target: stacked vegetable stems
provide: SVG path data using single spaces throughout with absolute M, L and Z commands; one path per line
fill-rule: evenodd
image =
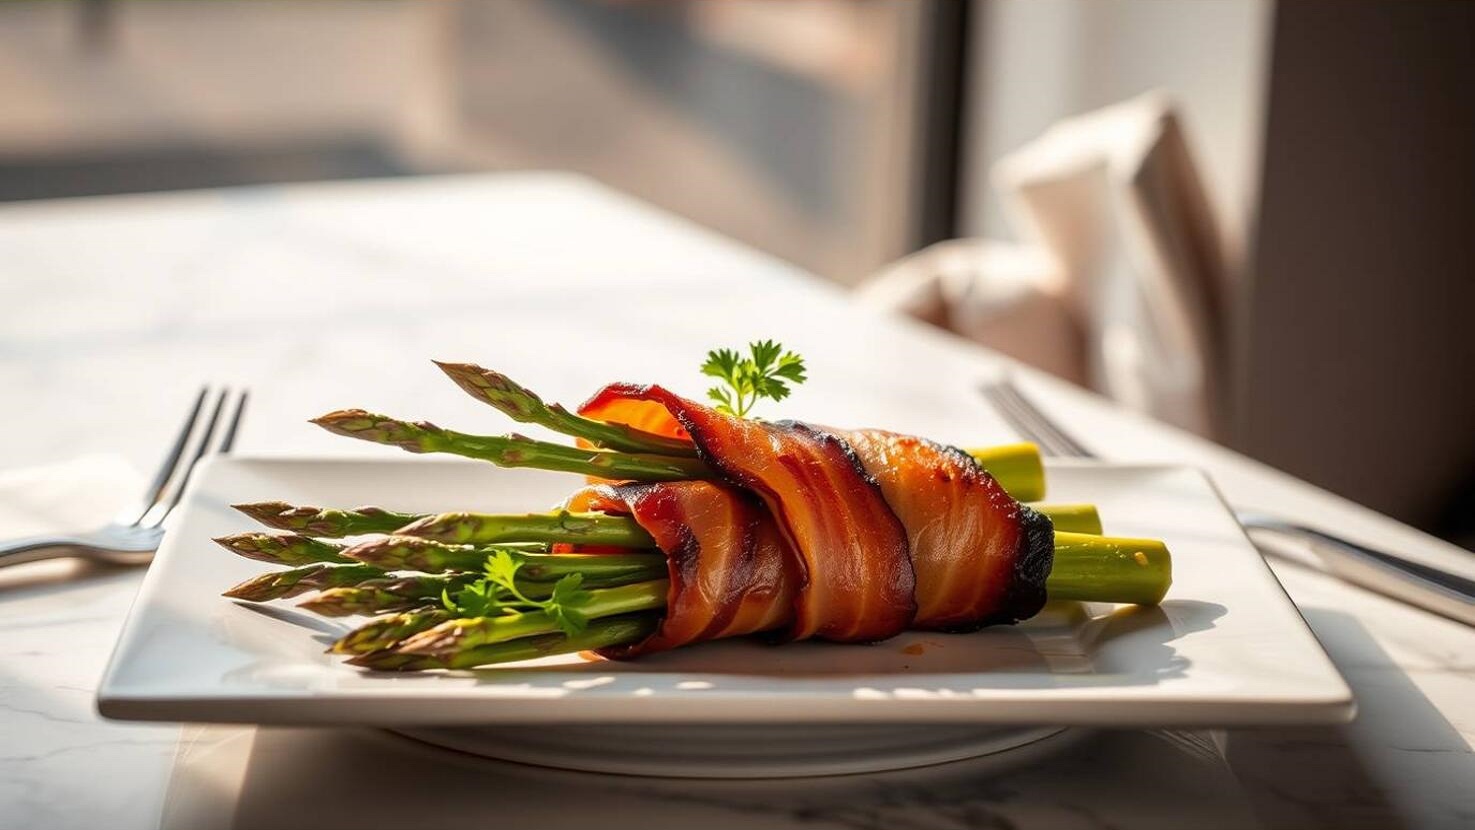
M 237 509 L 276 532 L 244 532 L 215 540 L 241 556 L 286 567 L 231 587 L 226 596 L 259 603 L 309 594 L 300 607 L 328 617 L 374 615 L 372 619 L 338 639 L 329 651 L 350 656 L 349 663 L 379 670 L 458 669 L 634 643 L 656 631 L 668 596 L 666 559 L 643 528 L 628 516 L 591 512 L 413 514 L 372 507 L 337 509 L 264 502 L 236 505 Z M 506 467 L 527 467 L 639 482 L 719 479 L 687 442 L 583 417 L 542 399 L 499 373 L 468 364 L 437 363 L 462 389 L 520 422 L 536 424 L 593 445 L 581 448 L 523 437 L 470 435 L 357 410 L 336 411 L 313 421 L 336 433 L 418 452 L 441 452 L 484 460 Z M 1094 506 L 1036 505 L 1056 526 L 1054 565 L 1045 585 L 1049 598 L 1149 604 L 1160 600 L 1168 584 L 1170 563 L 1166 549 L 1156 540 L 1105 538 Z M 1016 500 L 1033 501 L 1044 496 L 1044 471 L 1033 445 L 1018 444 L 968 451 Z M 599 546 L 601 553 L 554 553 L 554 546 Z

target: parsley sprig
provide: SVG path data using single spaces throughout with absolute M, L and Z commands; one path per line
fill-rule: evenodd
M 572 636 L 582 633 L 587 627 L 588 617 L 581 609 L 593 600 L 593 594 L 582 587 L 583 575 L 578 573 L 568 574 L 554 583 L 550 597 L 542 600 L 527 597 L 516 581 L 516 576 L 523 563 L 506 550 L 499 550 L 489 555 L 484 565 L 482 578 L 468 584 L 453 594 L 448 590 L 442 591 L 442 601 L 447 610 L 461 617 L 484 617 L 540 611 L 546 613 L 565 634 Z
M 735 350 L 719 349 L 708 352 L 707 359 L 701 368 L 703 374 L 721 379 L 726 384 L 708 389 L 707 396 L 717 403 L 716 409 L 730 415 L 745 418 L 760 398 L 768 398 L 778 403 L 790 394 L 789 384 L 802 384 L 807 379 L 803 358 L 791 351 L 785 351 L 782 345 L 771 340 L 750 342 L 748 357 L 744 358 Z

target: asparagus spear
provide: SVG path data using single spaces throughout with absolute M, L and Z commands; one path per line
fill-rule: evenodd
M 347 563 L 353 561 L 341 554 L 342 546 L 295 534 L 273 534 L 257 532 L 246 532 L 213 539 L 225 548 L 245 558 L 290 566 L 308 565 L 319 562 Z
M 232 505 L 234 508 L 268 527 L 299 532 L 311 536 L 335 538 L 354 535 L 390 532 L 414 520 L 417 516 L 389 511 L 375 507 L 362 507 L 350 510 L 330 509 L 306 506 L 295 506 L 279 501 Z
M 1046 480 L 1041 457 L 1037 446 L 1031 443 L 1017 443 L 983 448 L 971 448 L 964 450 L 970 455 L 1017 501 L 1038 501 L 1046 496 Z
M 356 585 L 385 577 L 387 573 L 383 569 L 363 564 L 342 564 L 317 563 L 282 571 L 269 572 L 243 582 L 224 592 L 224 596 L 256 602 L 296 596 L 309 591 Z
M 518 576 L 529 581 L 553 581 L 571 573 L 583 573 L 587 578 L 606 581 L 623 577 L 629 581 L 660 576 L 665 573 L 665 556 L 657 552 L 618 554 L 567 554 L 551 555 L 528 552 L 500 545 L 491 548 L 466 545 L 450 545 L 431 540 L 401 536 L 391 536 L 366 542 L 345 550 L 345 556 L 390 570 L 414 570 L 435 573 L 451 570 L 479 570 L 493 551 L 506 549 L 521 565 Z
M 411 575 L 367 580 L 354 585 L 328 588 L 298 605 L 303 608 L 330 617 L 405 611 L 440 601 L 444 592 L 456 590 L 476 580 L 475 574 L 456 574 L 452 575 Z
M 436 541 L 398 535 L 392 535 L 366 541 L 346 549 L 343 554 L 349 558 L 392 570 L 411 570 L 434 573 L 456 570 L 477 570 L 489 555 L 486 550 L 467 545 L 452 545 Z
M 407 637 L 452 619 L 452 613 L 444 608 L 431 606 L 376 618 L 343 636 L 332 644 L 328 652 L 342 654 L 362 654 L 391 648 Z
M 404 652 L 394 649 L 361 654 L 349 660 L 350 664 L 383 671 L 410 671 L 432 669 L 461 669 L 500 663 L 522 661 L 550 655 L 596 649 L 640 640 L 654 631 L 659 619 L 655 614 L 625 615 L 592 620 L 584 631 L 572 636 L 561 633 L 549 633 L 461 649 L 442 658 Z
M 395 533 L 393 537 L 368 541 L 350 548 L 296 534 L 240 533 L 213 540 L 243 557 L 292 566 L 323 562 L 345 563 L 358 560 L 392 569 L 434 572 L 478 567 L 486 553 L 477 553 L 474 545 L 493 545 L 530 551 L 544 550 L 548 542 L 582 543 L 646 549 L 655 545 L 647 533 L 630 517 L 599 513 L 485 514 L 463 513 L 425 514 L 396 513 L 373 507 L 343 510 L 293 506 L 277 502 L 237 506 L 276 523 L 303 524 L 328 536 L 378 532 Z M 1051 518 L 1057 530 L 1100 534 L 1100 519 L 1093 505 L 1067 505 L 1035 505 L 1035 509 Z M 363 528 L 370 525 L 387 529 L 370 531 Z
M 1094 505 L 1086 504 L 1059 504 L 1055 505 L 1031 505 L 1034 509 L 1048 517 L 1056 531 L 1099 535 L 1103 533 L 1100 517 Z
M 336 434 L 397 446 L 413 453 L 444 452 L 489 461 L 502 467 L 526 467 L 583 474 L 605 478 L 650 481 L 697 479 L 711 477 L 708 468 L 696 458 L 624 453 L 611 450 L 587 449 L 534 440 L 523 436 L 476 436 L 443 429 L 427 422 L 410 422 L 354 409 L 331 412 L 311 421 Z
M 539 424 L 561 434 L 584 439 L 598 446 L 629 452 L 666 455 L 695 456 L 695 449 L 690 441 L 647 433 L 625 425 L 594 420 L 570 413 L 560 404 L 545 404 L 537 395 L 501 373 L 474 364 L 433 361 L 459 386 L 470 395 L 491 405 L 519 422 Z M 1044 478 L 1038 449 L 1033 444 L 1022 443 L 1003 446 L 966 450 L 1001 483 L 1008 479 L 1019 491 L 1014 498 L 1023 501 L 1034 501 L 1044 497 Z
M 1156 605 L 1163 599 L 1171 583 L 1171 557 L 1164 543 L 1158 540 L 1125 538 L 1063 532 L 1055 532 L 1055 562 L 1045 585 L 1050 599 L 1106 602 L 1127 604 Z
M 536 394 L 514 382 L 505 375 L 473 364 L 434 361 L 459 387 L 475 398 L 489 404 L 518 422 L 539 424 L 559 433 L 586 440 L 598 446 L 627 452 L 690 457 L 697 455 L 691 442 L 641 431 L 623 424 L 610 423 L 587 418 L 571 413 L 559 404 L 545 404 Z
M 710 480 L 719 476 L 698 458 L 633 453 L 572 447 L 518 436 L 477 436 L 446 430 L 426 422 L 410 422 L 355 409 L 334 411 L 311 421 L 337 434 L 395 446 L 415 453 L 440 452 L 489 461 L 502 467 L 525 467 L 582 474 L 602 478 L 643 481 Z M 1011 495 L 1020 500 L 1036 500 L 1044 496 L 1044 477 L 1037 449 L 1028 443 L 969 451 Z
M 367 580 L 356 584 L 324 589 L 314 596 L 300 603 L 299 607 L 327 616 L 333 617 L 408 611 L 433 603 L 441 602 L 445 595 L 454 593 L 478 579 L 478 574 L 462 572 L 442 575 L 411 575 Z M 516 584 L 519 594 L 527 599 L 544 600 L 552 595 L 557 582 L 524 581 L 519 578 Z M 648 578 L 651 574 L 642 574 L 638 577 L 621 575 L 602 578 L 590 576 L 584 584 L 605 588 L 628 585 L 635 578 Z M 499 599 L 508 600 L 513 598 L 509 592 L 498 591 Z
M 635 548 L 648 548 L 654 545 L 653 539 L 630 517 L 595 512 L 580 513 L 560 512 L 512 515 L 457 512 L 422 517 L 397 531 L 398 536 L 465 544 L 505 544 L 511 540 L 532 539 L 547 542 L 578 543 Z M 1093 504 L 1063 504 L 1059 505 L 1035 505 L 1035 509 L 1049 517 L 1058 531 L 1101 534 L 1102 528 L 1099 515 Z M 433 570 L 419 564 L 400 566 L 423 570 Z M 348 557 L 363 558 L 352 552 L 347 552 Z
M 551 513 L 516 515 L 500 515 L 457 512 L 424 517 L 400 529 L 402 535 L 456 543 L 492 544 L 518 540 L 575 543 L 637 548 L 648 548 L 654 545 L 652 538 L 635 520 L 627 517 L 595 512 L 585 513 L 558 511 Z
M 592 647 L 579 637 L 558 639 L 557 624 L 550 614 L 537 611 L 523 614 L 448 620 L 408 637 L 391 649 L 362 655 L 350 662 L 371 668 L 405 670 L 432 668 L 462 668 Z M 1165 546 L 1157 540 L 1113 538 L 1086 534 L 1056 533 L 1056 557 L 1045 587 L 1051 599 L 1155 604 L 1163 598 L 1171 579 L 1171 561 Z M 578 609 L 590 620 L 587 631 L 601 630 L 600 646 L 631 642 L 650 633 L 649 625 L 638 626 L 626 639 L 616 639 L 598 625 L 608 619 L 638 611 L 652 612 L 664 607 L 666 584 L 663 580 L 592 591 L 590 600 Z
M 543 611 L 532 611 L 525 613 L 451 620 L 409 638 L 396 647 L 400 652 L 448 659 L 456 653 L 483 645 L 561 631 L 553 616 Z M 665 607 L 668 588 L 668 580 L 661 579 L 593 591 L 591 600 L 578 608 L 587 618 L 594 619 L 641 611 L 659 610 Z

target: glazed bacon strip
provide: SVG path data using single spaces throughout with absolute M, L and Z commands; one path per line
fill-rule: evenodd
M 584 416 L 633 425 L 650 432 L 692 440 L 703 460 L 734 484 L 760 497 L 768 513 L 748 531 L 757 541 L 735 530 L 750 518 L 743 492 L 702 482 L 595 487 L 605 500 L 596 508 L 586 495 L 582 507 L 631 513 L 672 558 L 672 588 L 667 620 L 655 636 L 635 647 L 636 654 L 738 632 L 722 628 L 723 604 L 763 595 L 788 606 L 766 618 L 789 639 L 812 637 L 853 642 L 881 640 L 908 628 L 963 630 L 1028 618 L 1040 610 L 1053 554 L 1053 533 L 1048 520 L 1014 500 L 966 453 L 921 439 L 874 430 L 832 431 L 792 422 L 771 423 L 732 418 L 656 387 L 616 384 L 604 388 L 579 410 Z M 719 577 L 714 571 L 743 559 L 735 551 L 778 540 L 774 553 L 792 563 L 785 576 L 794 583 L 756 583 L 747 592 L 740 577 Z
M 1053 529 L 1048 519 L 1012 498 L 968 453 L 924 439 L 877 430 L 839 432 L 851 446 L 906 529 L 916 581 L 917 612 L 911 628 L 956 631 L 1026 619 L 1039 612 L 1046 599 L 1044 586 L 1053 562 Z
M 635 405 L 647 401 L 661 406 L 692 439 L 702 459 L 733 483 L 759 496 L 775 517 L 779 528 L 795 553 L 802 569 L 791 622 L 783 636 L 792 639 L 818 638 L 842 642 L 871 642 L 888 638 L 908 629 L 915 612 L 915 584 L 906 531 L 848 445 L 839 437 L 798 422 L 766 422 L 736 418 L 684 399 L 658 386 L 615 385 L 607 386 L 579 410 L 581 415 L 608 420 L 639 416 L 645 430 L 657 423 L 653 409 Z
M 666 612 L 656 633 L 639 642 L 602 649 L 600 655 L 618 660 L 675 648 L 691 643 L 773 630 L 789 623 L 799 582 L 795 560 L 767 509 L 749 495 L 715 483 L 693 481 L 655 484 L 594 485 L 576 492 L 566 504 L 569 509 L 631 515 L 667 554 L 669 578 Z

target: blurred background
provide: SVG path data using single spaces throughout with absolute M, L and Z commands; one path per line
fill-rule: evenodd
M 1233 0 L 823 0 L 679 2 L 624 0 L 294 0 L 180 3 L 175 0 L 0 2 L 0 201 L 286 182 L 521 169 L 573 169 L 855 289 L 858 297 L 952 330 L 1463 545 L 1475 546 L 1475 231 L 1475 6 L 1454 3 Z

